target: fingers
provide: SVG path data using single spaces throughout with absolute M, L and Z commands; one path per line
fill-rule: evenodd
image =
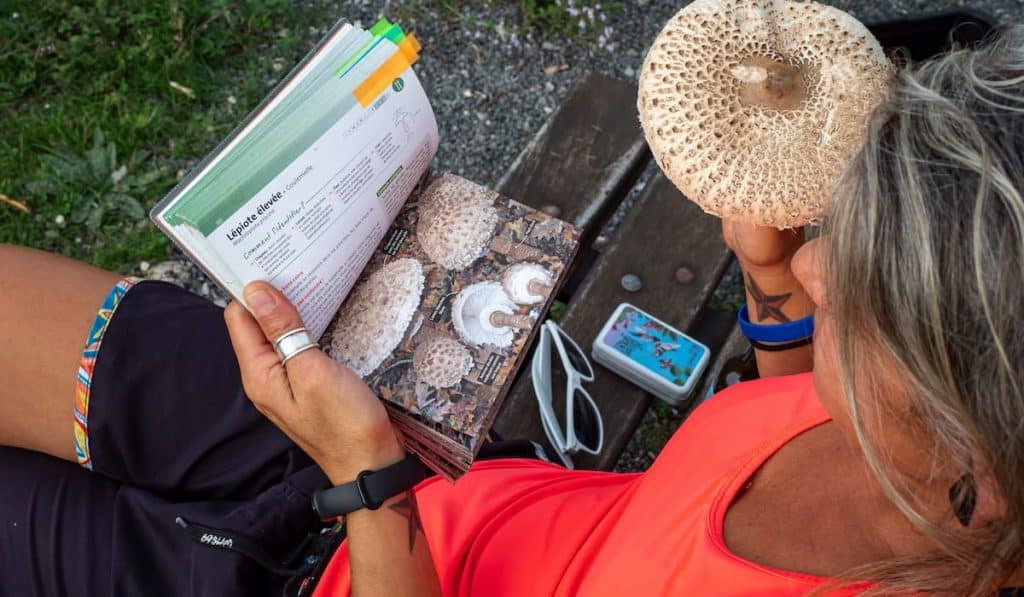
M 267 282 L 254 282 L 247 285 L 244 291 L 246 301 L 256 321 L 273 350 L 276 342 L 287 333 L 305 326 L 298 311 L 285 295 Z M 310 362 L 327 358 L 317 349 L 304 350 L 287 361 L 287 370 L 294 371 L 308 367 Z
M 733 231 L 733 221 L 725 218 L 722 218 L 721 222 L 723 239 L 729 249 L 735 251 Z
M 244 391 L 258 409 L 270 418 L 273 411 L 281 408 L 281 405 L 291 401 L 292 395 L 286 374 L 274 349 L 251 314 L 236 302 L 232 302 L 225 310 L 224 315 L 231 341 L 238 360 Z
M 267 358 L 263 355 L 270 354 L 277 361 L 277 356 L 272 345 L 267 339 L 258 323 L 248 311 L 237 302 L 233 302 L 225 308 L 224 317 L 234 349 L 240 363 L 248 363 Z
M 298 311 L 282 293 L 271 285 L 265 282 L 252 282 L 244 288 L 245 299 L 250 311 L 258 323 L 266 338 L 271 342 L 275 341 L 288 332 L 304 326 Z

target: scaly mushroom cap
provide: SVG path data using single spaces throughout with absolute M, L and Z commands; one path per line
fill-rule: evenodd
M 445 174 L 432 183 L 422 194 L 418 202 L 419 221 L 417 227 L 417 239 L 429 258 L 447 269 L 464 269 L 484 254 L 500 220 L 499 212 L 494 205 L 494 192 L 452 174 Z
M 697 0 L 676 14 L 665 26 L 646 57 L 640 77 L 638 107 L 646 137 L 659 166 L 684 194 L 711 214 L 780 228 L 798 226 L 819 220 L 846 165 L 863 143 L 868 116 L 885 97 L 893 69 L 879 44 L 861 23 L 840 10 L 813 2 L 786 0 Z
M 492 315 L 497 312 L 511 315 L 515 312 L 516 306 L 505 293 L 500 283 L 494 282 L 480 282 L 464 288 L 453 301 L 451 315 L 453 326 L 463 341 L 473 346 L 488 344 L 503 348 L 512 344 L 515 330 L 511 327 L 497 326 L 492 323 Z
M 539 294 L 539 291 L 550 288 L 553 275 L 545 268 L 535 263 L 523 263 L 513 265 L 506 270 L 502 277 L 502 287 L 512 301 L 522 305 L 533 305 L 542 303 L 546 299 L 546 294 Z
M 442 336 L 436 336 L 419 345 L 416 349 L 413 356 L 413 368 L 420 380 L 433 387 L 443 389 L 456 385 L 469 373 L 473 365 L 473 358 L 468 348 L 453 338 Z
M 334 322 L 329 352 L 331 357 L 345 363 L 360 377 L 365 377 L 374 371 L 394 350 L 401 342 L 416 310 L 420 303 L 425 279 L 421 264 L 416 259 L 404 258 L 387 264 L 369 276 L 365 281 L 358 285 L 345 301 Z

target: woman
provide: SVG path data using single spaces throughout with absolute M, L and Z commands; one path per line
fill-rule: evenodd
M 763 379 L 726 390 L 696 410 L 647 473 L 638 476 L 564 470 L 546 463 L 512 460 L 482 462 L 454 486 L 436 478 L 347 518 L 348 539 L 331 558 L 314 594 L 433 595 L 801 594 L 816 589 L 889 593 L 905 588 L 940 594 L 986 595 L 1024 581 L 1024 386 L 1019 379 L 1024 347 L 1017 334 L 1024 308 L 1024 29 L 1014 29 L 988 51 L 960 51 L 899 75 L 889 100 L 874 116 L 864 149 L 854 160 L 822 237 L 804 244 L 800 234 L 725 223 L 723 232 L 745 270 L 751 319 L 764 326 L 815 314 L 813 346 L 757 352 Z M 118 276 L 27 249 L 0 248 L 0 326 L 7 341 L 0 345 L 0 443 L 15 447 L 0 450 L 0 562 L 3 594 L 274 594 L 285 581 L 285 553 L 319 525 L 308 508 L 309 495 L 328 478 L 335 485 L 401 460 L 404 454 L 381 405 L 354 374 L 312 349 L 282 365 L 269 341 L 302 324 L 284 297 L 263 283 L 246 288 L 252 314 L 233 303 L 224 313 L 233 354 L 217 308 L 164 284 L 123 282 Z M 93 324 L 84 357 L 79 342 Z

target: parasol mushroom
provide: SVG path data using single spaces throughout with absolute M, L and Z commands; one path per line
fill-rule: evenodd
M 506 270 L 502 277 L 502 287 L 512 301 L 521 305 L 534 305 L 542 303 L 550 293 L 552 288 L 552 274 L 540 264 L 527 262 L 513 265 Z
M 360 377 L 365 377 L 374 371 L 395 349 L 401 342 L 417 308 L 420 304 L 425 279 L 422 266 L 416 259 L 404 258 L 385 265 L 355 287 L 340 309 L 332 325 L 331 340 L 328 351 L 331 357 L 346 364 Z
M 419 219 L 417 227 L 417 235 L 420 245 L 431 260 L 449 270 L 466 268 L 484 254 L 500 220 L 500 215 L 494 204 L 494 192 L 452 174 L 444 174 L 431 184 L 423 193 L 418 202 Z
M 863 143 L 868 116 L 885 97 L 893 70 L 880 45 L 860 22 L 842 11 L 813 2 L 786 0 L 697 0 L 678 12 L 664 27 L 646 57 L 640 77 L 638 107 L 646 138 L 658 163 L 667 176 L 684 194 L 711 214 L 782 228 L 799 226 L 819 220 L 846 165 Z
M 460 342 L 452 338 L 444 336 L 434 336 L 421 344 L 415 349 L 413 357 L 413 367 L 419 379 L 430 386 L 441 389 L 448 388 L 457 384 L 473 368 L 473 358 L 468 348 Z
M 515 329 L 531 329 L 532 322 L 529 316 L 516 313 L 516 306 L 505 293 L 500 283 L 494 282 L 480 282 L 464 288 L 452 303 L 451 318 L 454 328 L 463 341 L 473 346 L 488 344 L 504 349 L 513 343 Z

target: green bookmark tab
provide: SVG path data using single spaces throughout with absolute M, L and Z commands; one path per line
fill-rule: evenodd
M 391 24 L 387 19 L 381 19 L 369 32 L 374 35 L 373 39 L 362 48 L 353 56 L 347 60 L 335 71 L 334 76 L 339 77 L 343 77 L 347 75 L 356 64 L 379 44 L 382 39 L 387 39 L 397 45 L 398 45 L 407 37 L 401 27 L 395 24 Z

